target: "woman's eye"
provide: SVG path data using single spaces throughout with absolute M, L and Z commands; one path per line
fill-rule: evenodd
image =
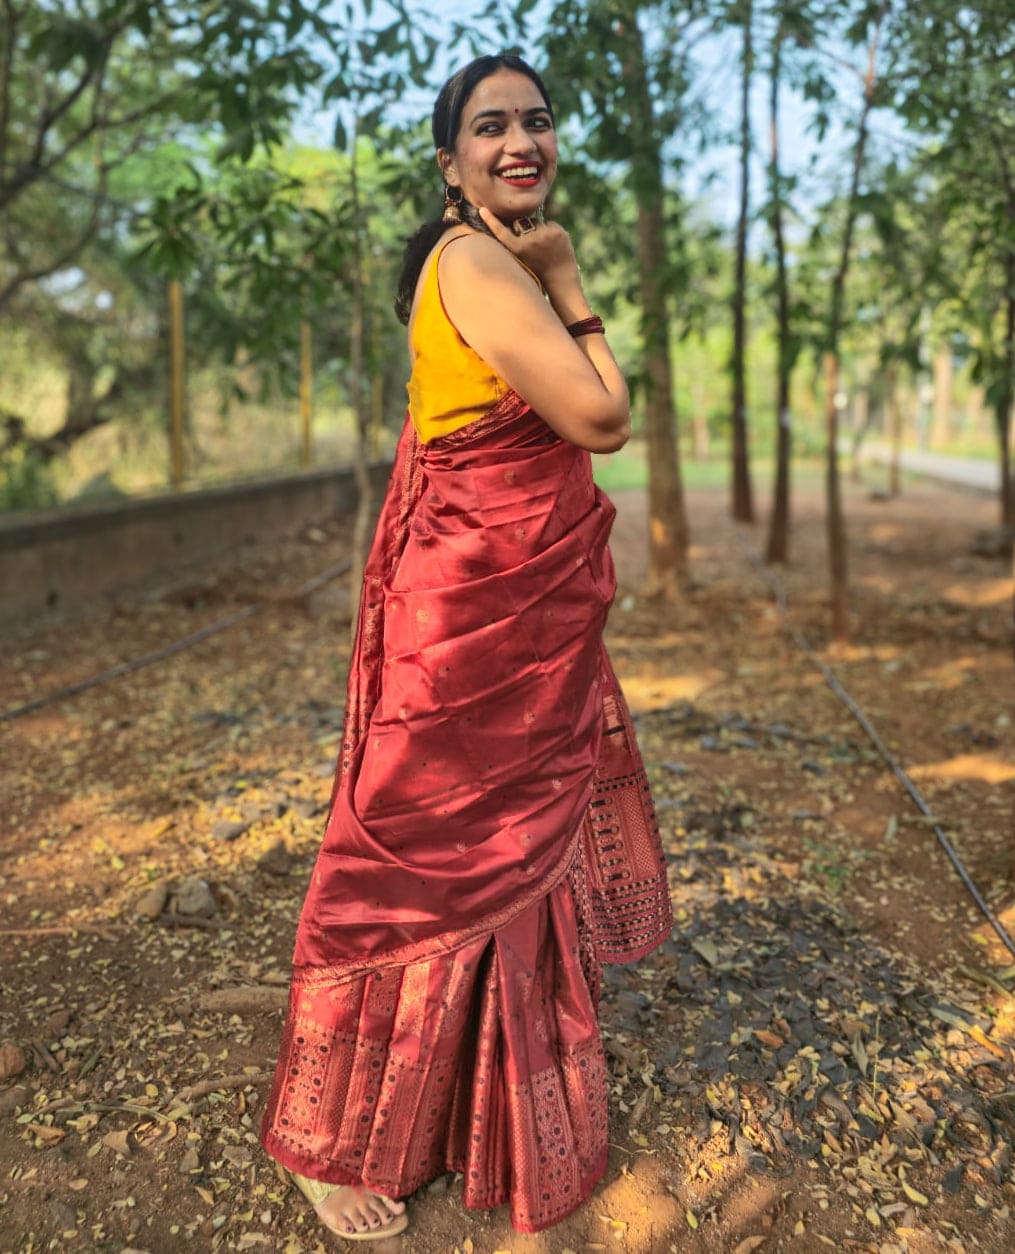
M 480 135 L 493 134 L 499 130 L 498 124 L 492 122 L 488 122 L 480 127 L 478 132 Z
M 540 130 L 548 130 L 551 126 L 550 119 L 543 117 L 538 117 L 530 120 L 530 127 Z

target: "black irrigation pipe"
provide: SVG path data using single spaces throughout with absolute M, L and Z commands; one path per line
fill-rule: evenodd
M 831 690 L 848 709 L 921 812 L 929 821 L 936 838 L 974 902 L 1010 953 L 1015 957 L 1015 942 L 993 911 L 962 861 L 958 853 L 915 784 L 885 743 L 860 706 L 842 684 L 834 672 L 816 652 L 803 632 L 790 622 L 785 584 L 775 574 L 763 565 L 759 556 L 751 552 L 750 559 L 774 591 L 776 602 L 786 628 L 796 644 L 820 670 Z
M 192 633 L 156 650 L 119 664 L 98 674 L 52 691 L 14 708 L 0 712 L 0 725 L 49 705 L 72 697 L 177 654 L 257 614 L 265 606 L 257 604 L 250 604 Z M 345 558 L 303 583 L 292 595 L 294 599 L 306 596 L 350 569 L 350 558 Z

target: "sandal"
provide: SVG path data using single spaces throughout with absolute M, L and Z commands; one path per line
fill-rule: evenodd
M 383 1227 L 370 1229 L 366 1231 L 346 1231 L 329 1222 L 317 1212 L 319 1220 L 333 1234 L 346 1240 L 355 1241 L 377 1240 L 404 1232 L 408 1225 L 408 1214 L 404 1211 L 395 1215 L 391 1222 Z M 311 1179 L 290 1171 L 288 1174 L 297 1187 L 316 1209 L 322 1203 L 334 1192 L 341 1187 L 356 1187 L 339 1185 Z M 383 1195 L 377 1194 L 381 1201 L 390 1206 L 392 1200 Z

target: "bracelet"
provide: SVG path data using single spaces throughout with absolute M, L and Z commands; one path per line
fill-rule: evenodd
M 571 336 L 576 338 L 590 334 L 605 334 L 605 328 L 601 317 L 594 315 L 584 319 L 580 320 L 568 325 L 566 329 Z

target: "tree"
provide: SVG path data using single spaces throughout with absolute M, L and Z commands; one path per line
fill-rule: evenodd
M 790 481 L 792 458 L 793 415 L 791 408 L 791 380 L 801 346 L 801 337 L 795 332 L 786 239 L 787 189 L 792 186 L 783 171 L 780 144 L 780 110 L 786 52 L 792 48 L 809 49 L 814 47 L 819 16 L 810 0 L 774 0 L 769 15 L 772 25 L 769 49 L 769 142 L 767 218 L 772 238 L 775 272 L 776 338 L 776 419 L 775 480 L 765 559 L 771 564 L 788 562 L 790 530 Z M 832 96 L 832 87 L 809 56 L 799 70 L 800 85 L 806 98 L 817 101 L 819 108 L 817 130 L 824 132 L 824 110 Z
M 850 265 L 853 234 L 860 203 L 860 183 L 868 139 L 870 114 L 876 102 L 878 85 L 877 58 L 883 24 L 889 8 L 889 0 L 882 0 L 875 9 L 862 11 L 853 30 L 869 29 L 867 67 L 863 79 L 863 101 L 856 130 L 849 190 L 845 199 L 845 221 L 843 225 L 839 260 L 832 278 L 822 346 L 823 357 L 825 438 L 826 442 L 826 526 L 833 636 L 842 641 L 849 636 L 848 568 L 846 525 L 842 505 L 838 447 L 839 438 L 840 342 L 842 329 L 846 281 Z
M 750 117 L 750 90 L 754 63 L 753 38 L 754 13 L 752 0 L 734 0 L 731 13 L 742 29 L 742 62 L 740 100 L 739 205 L 735 250 L 735 279 L 732 305 L 733 325 L 733 347 L 731 361 L 732 414 L 732 515 L 738 521 L 753 522 L 754 516 L 750 476 L 746 402 L 745 358 L 746 350 L 746 302 L 747 237 L 749 222 L 749 203 L 751 140 Z
M 383 105 L 425 78 L 438 38 L 422 30 L 405 3 L 395 2 L 398 20 L 378 30 L 355 25 L 365 19 L 346 3 L 341 23 L 326 0 L 228 0 L 211 7 L 193 0 L 167 7 L 130 0 L 73 0 L 58 7 L 43 0 L 6 0 L 0 13 L 4 40 L 0 68 L 0 311 L 23 321 L 32 309 L 47 308 L 52 340 L 81 345 L 86 323 L 98 335 L 104 318 L 81 319 L 76 293 L 90 284 L 89 272 L 103 255 L 118 254 L 157 310 L 164 302 L 158 278 L 202 277 L 190 295 L 188 313 L 198 354 L 233 362 L 239 353 L 284 378 L 291 368 L 301 312 L 321 320 L 328 306 L 340 306 L 348 259 L 355 252 L 348 186 L 324 205 L 305 180 L 272 157 L 285 137 L 301 95 L 319 83 L 325 106 L 355 94 L 365 123 L 373 127 Z M 38 440 L 21 414 L 8 416 L 6 446 L 49 458 L 121 412 L 130 381 L 108 339 L 101 380 L 71 387 L 62 430 Z M 157 337 L 139 366 L 150 390 L 163 366 Z M 128 263 L 129 238 L 141 235 L 141 253 Z M 409 181 L 390 177 L 386 196 Z
M 118 207 L 110 196 L 111 175 L 134 154 L 189 126 L 217 132 L 226 150 L 248 156 L 257 145 L 279 142 L 296 105 L 296 95 L 314 82 L 323 69 L 310 51 L 311 39 L 330 42 L 331 28 L 322 15 L 325 0 L 223 0 L 211 8 L 200 0 L 181 0 L 171 6 L 132 0 L 5 0 L 0 18 L 0 170 L 0 314 L 23 287 L 71 266 L 88 243 L 115 219 Z M 61 232 L 39 230 L 55 197 L 63 203 Z
M 667 146 L 685 122 L 684 104 L 692 70 L 690 55 L 696 34 L 704 33 L 703 4 L 640 4 L 633 0 L 621 3 L 593 0 L 588 5 L 558 4 L 551 10 L 541 42 L 554 95 L 565 108 L 580 114 L 582 137 L 590 158 L 608 167 L 625 166 L 636 201 L 636 265 L 640 309 L 642 369 L 639 377 L 645 393 L 645 429 L 649 471 L 650 593 L 674 600 L 687 572 L 688 530 L 679 460 L 670 351 L 673 264 L 668 237 L 667 203 L 671 198 L 666 184 Z M 654 33 L 650 44 L 642 32 Z
M 1012 413 L 1015 400 L 1015 132 L 1011 102 L 1011 67 L 1015 60 L 1015 28 L 1004 5 L 986 3 L 957 5 L 941 0 L 924 0 L 902 13 L 898 40 L 900 64 L 894 102 L 906 124 L 929 139 L 919 157 L 920 164 L 936 181 L 936 193 L 954 235 L 960 236 L 950 298 L 958 318 L 954 329 L 968 336 L 975 356 L 975 377 L 984 384 L 995 419 L 1001 475 L 1000 511 L 1002 524 L 1015 528 L 1015 468 L 1012 463 Z

